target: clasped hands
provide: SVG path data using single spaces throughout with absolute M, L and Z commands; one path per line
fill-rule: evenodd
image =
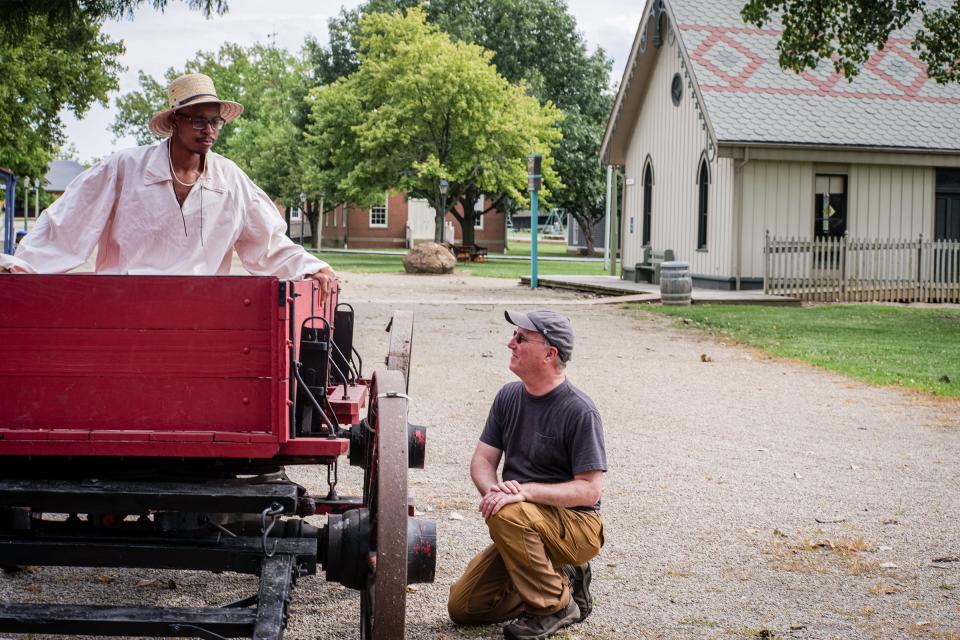
M 522 492 L 521 484 L 512 480 L 500 482 L 491 486 L 481 500 L 478 508 L 485 520 L 496 513 L 504 506 L 508 504 L 525 501 L 526 499 Z

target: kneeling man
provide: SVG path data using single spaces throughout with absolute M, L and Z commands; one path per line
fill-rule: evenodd
M 590 560 L 598 554 L 603 544 L 603 526 L 599 511 L 606 460 L 601 419 L 593 401 L 566 379 L 565 367 L 573 352 L 574 335 L 569 319 L 549 310 L 527 312 L 506 311 L 506 320 L 517 327 L 507 345 L 511 352 L 509 368 L 520 380 L 506 385 L 497 394 L 471 461 L 471 476 L 482 498 L 479 505 L 493 543 L 471 560 L 462 577 L 451 587 L 448 608 L 451 619 L 458 624 L 485 624 L 513 620 L 502 629 L 508 640 L 531 640 L 543 638 L 587 617 L 592 609 Z M 502 476 L 498 481 L 497 470 L 502 457 L 504 461 Z

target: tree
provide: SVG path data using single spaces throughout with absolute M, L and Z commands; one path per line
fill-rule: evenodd
M 59 114 L 66 108 L 80 119 L 95 101 L 105 104 L 109 92 L 118 88 L 117 76 L 121 68 L 117 58 L 124 52 L 123 43 L 111 40 L 99 31 L 107 18 L 132 17 L 134 10 L 148 0 L 6 0 L 3 4 L 0 30 L 0 105 L 0 164 L 23 176 L 43 176 L 49 162 L 64 143 L 63 124 Z M 226 0 L 187 0 L 187 4 L 208 16 L 226 11 Z M 150 0 L 150 4 L 161 11 L 168 0 Z
M 749 0 L 741 12 L 745 22 L 762 27 L 778 16 L 785 28 L 778 46 L 780 67 L 798 72 L 816 67 L 820 60 L 832 60 L 835 70 L 849 79 L 853 79 L 875 50 L 883 49 L 891 33 L 902 28 L 915 18 L 922 20 L 923 27 L 918 30 L 912 45 L 928 68 L 928 76 L 941 84 L 960 80 L 960 2 L 955 0 L 949 8 L 928 6 L 923 0 L 767 0 Z
M 98 32 L 100 24 L 89 18 L 69 23 L 53 20 L 45 16 L 33 15 L 23 20 L 17 38 L 0 39 L 0 105 L 0 162 L 20 175 L 41 176 L 45 174 L 47 164 L 64 141 L 61 111 L 69 108 L 79 119 L 95 100 L 105 102 L 108 92 L 117 88 L 117 75 L 120 68 L 116 58 L 124 52 L 122 43 L 112 41 Z
M 135 11 L 148 0 L 4 0 L 4 18 L 0 22 L 0 33 L 15 35 L 28 26 L 30 19 L 40 16 L 45 17 L 52 22 L 65 23 L 90 20 L 100 23 L 108 19 L 133 18 Z M 201 11 L 206 18 L 210 18 L 214 13 L 223 15 L 227 10 L 228 0 L 184 0 L 191 9 Z M 166 7 L 169 0 L 149 0 L 150 4 L 154 9 L 162 12 Z
M 437 212 L 439 228 L 444 216 L 438 184 L 442 178 L 449 180 L 448 210 L 462 227 L 464 243 L 474 243 L 475 204 L 482 194 L 492 199 L 491 210 L 508 198 L 524 202 L 526 181 L 525 158 L 532 150 L 544 154 L 544 174 L 554 185 L 561 185 L 554 171 L 551 150 L 559 143 L 561 113 L 550 104 L 542 106 L 521 87 L 509 84 L 490 63 L 491 55 L 475 45 L 452 41 L 434 25 L 427 24 L 423 11 L 415 7 L 404 14 L 371 13 L 360 20 L 357 41 L 358 68 L 353 74 L 311 92 L 312 112 L 307 138 L 318 164 L 312 175 L 315 187 L 340 200 L 362 204 L 381 203 L 386 191 L 401 191 L 427 199 Z
M 594 222 L 604 216 L 604 181 L 597 154 L 613 98 L 609 83 L 612 61 L 600 48 L 590 54 L 563 0 L 432 0 L 424 5 L 428 22 L 435 24 L 457 41 L 476 44 L 493 53 L 492 63 L 509 83 L 525 83 L 528 91 L 543 103 L 551 102 L 564 113 L 563 138 L 554 155 L 560 184 L 553 184 L 552 204 L 573 214 L 587 234 L 591 234 Z M 356 39 L 361 18 L 378 12 L 402 10 L 420 4 L 415 0 L 370 0 L 355 10 L 344 10 L 329 22 L 330 46 L 326 49 L 311 41 L 305 51 L 318 79 L 327 84 L 353 72 L 358 66 Z M 513 202 L 505 199 L 503 208 L 512 208 Z M 587 236 L 592 248 L 592 235 Z

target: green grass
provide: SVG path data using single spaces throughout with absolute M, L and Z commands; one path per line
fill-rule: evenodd
M 338 271 L 368 273 L 403 273 L 402 259 L 403 253 L 391 255 L 346 254 L 322 252 L 318 255 Z M 483 263 L 457 263 L 456 273 L 475 276 L 518 279 L 522 275 L 530 275 L 530 262 L 515 260 L 489 260 Z M 599 262 L 539 262 L 538 274 L 542 276 L 551 275 L 604 275 L 603 265 Z
M 775 307 L 739 305 L 696 305 L 686 308 L 647 306 L 642 309 L 691 320 L 693 325 L 730 336 L 741 343 L 757 347 L 776 357 L 795 359 L 874 384 L 899 386 L 947 397 L 960 397 L 960 309 L 913 308 L 881 305 L 839 305 L 808 307 Z
M 344 254 L 323 252 L 316 254 L 323 260 L 328 263 L 338 272 L 385 273 L 403 272 L 402 260 L 404 254 L 399 252 L 395 255 L 363 254 Z
M 542 240 L 538 242 L 538 256 L 567 256 L 567 246 L 565 242 L 546 242 Z M 531 242 L 528 240 L 521 240 L 511 239 L 508 244 L 507 255 L 520 256 L 530 256 L 531 252 Z

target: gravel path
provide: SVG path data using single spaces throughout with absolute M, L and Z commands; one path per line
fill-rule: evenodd
M 492 397 L 510 379 L 505 345 L 511 329 L 503 320 L 503 308 L 548 306 L 570 314 L 578 337 L 568 376 L 594 399 L 605 421 L 609 468 L 603 502 L 607 545 L 594 565 L 595 610 L 589 619 L 558 638 L 909 638 L 959 640 L 960 632 L 960 404 L 862 384 L 802 365 L 768 359 L 752 351 L 674 326 L 669 320 L 564 292 L 518 288 L 512 281 L 479 278 L 346 274 L 343 299 L 357 308 L 357 346 L 368 368 L 382 361 L 388 336 L 383 330 L 394 308 L 413 309 L 416 315 L 411 382 L 411 421 L 429 425 L 426 470 L 411 470 L 410 486 L 418 508 L 437 521 L 440 550 L 436 582 L 408 593 L 408 638 L 502 638 L 499 627 L 455 628 L 446 620 L 447 589 L 487 539 L 467 466 Z M 185 572 L 45 569 L 0 579 L 0 601 L 67 599 L 79 602 L 118 600 L 175 606 L 214 605 L 248 594 L 252 579 Z M 287 638 L 356 638 L 357 593 L 325 583 L 321 577 L 303 578 L 297 586 Z M 324 492 L 325 476 L 303 467 L 291 473 L 316 493 Z M 341 492 L 357 492 L 355 469 Z

